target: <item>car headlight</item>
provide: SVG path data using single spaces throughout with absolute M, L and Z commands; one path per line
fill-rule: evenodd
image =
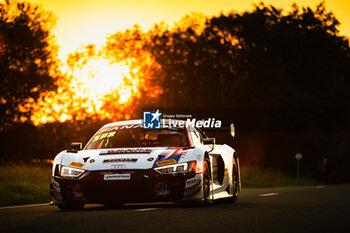
M 181 173 L 196 172 L 196 161 L 192 161 L 190 162 L 182 163 L 170 165 L 159 167 L 154 169 L 159 173 L 162 174 L 164 174 Z
M 77 177 L 81 175 L 83 172 L 84 174 L 84 170 L 76 168 L 69 167 L 65 166 L 62 166 L 60 171 L 60 175 L 64 177 Z

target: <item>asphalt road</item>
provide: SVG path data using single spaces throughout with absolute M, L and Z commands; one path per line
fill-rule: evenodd
M 0 232 L 26 232 L 65 233 L 72 232 L 77 233 L 82 232 L 86 233 L 113 232 L 160 232 L 164 233 L 175 232 L 226 232 L 279 232 L 284 233 L 293 232 L 297 233 L 350 232 L 350 185 L 337 185 L 333 186 L 323 186 L 253 189 L 243 190 L 237 203 L 216 202 L 205 207 L 172 205 L 143 205 L 127 206 L 117 209 L 109 209 L 99 205 L 87 205 L 83 211 L 64 212 L 59 210 L 54 206 L 43 205 L 11 208 L 0 208 Z

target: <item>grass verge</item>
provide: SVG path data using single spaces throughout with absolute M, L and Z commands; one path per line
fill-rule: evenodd
M 0 165 L 0 206 L 5 206 L 18 205 L 40 203 L 50 202 L 49 189 L 49 185 L 51 177 L 51 164 L 35 165 L 29 165 L 21 163 L 16 164 Z
M 299 180 L 295 177 L 291 177 L 281 172 L 277 171 L 265 170 L 258 168 L 241 168 L 241 176 L 242 188 L 254 188 L 273 187 L 296 186 L 316 185 L 321 184 L 314 179 L 309 177 L 300 177 Z

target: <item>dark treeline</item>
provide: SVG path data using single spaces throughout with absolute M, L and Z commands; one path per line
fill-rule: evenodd
M 152 38 L 153 43 L 150 49 L 158 62 L 162 67 L 160 77 L 164 92 L 160 99 L 161 105 L 206 107 L 210 106 L 251 107 L 312 107 L 316 106 L 325 107 L 348 106 L 349 92 L 349 48 L 348 39 L 338 35 L 337 27 L 339 23 L 334 16 L 326 11 L 323 4 L 319 5 L 315 11 L 308 8 L 300 10 L 295 5 L 292 11 L 287 13 L 270 6 L 265 6 L 261 4 L 252 12 L 232 13 L 209 19 L 206 24 L 203 32 L 197 35 L 192 27 L 165 32 Z
M 0 163 L 4 163 L 8 161 L 31 161 L 31 159 L 53 159 L 59 152 L 70 148 L 70 142 L 81 142 L 85 145 L 96 131 L 105 124 L 111 121 L 104 121 L 87 119 L 84 121 L 57 123 L 51 123 L 36 127 L 32 124 L 26 123 L 21 123 L 13 124 L 6 132 L 1 134 L 1 140 L 0 147 L 6 149 L 1 152 L 1 158 Z
M 332 13 L 326 10 L 323 2 L 314 9 L 298 7 L 294 4 L 289 12 L 260 3 L 252 11 L 240 13 L 233 12 L 206 19 L 205 24 L 187 23 L 171 29 L 165 29 L 158 26 L 144 34 L 136 27 L 132 33 L 128 32 L 128 41 L 118 40 L 118 47 L 129 47 L 131 41 L 142 41 L 142 50 L 151 53 L 155 61 L 160 65 L 160 69 L 155 70 L 151 85 L 158 86 L 163 90 L 156 101 L 148 101 L 146 97 L 137 102 L 137 109 L 132 116 L 140 119 L 142 109 L 147 102 L 150 108 L 183 109 L 195 115 L 202 110 L 203 116 L 214 117 L 223 120 L 227 124 L 234 122 L 238 131 L 235 139 L 230 138 L 229 134 L 214 132 L 207 133 L 217 137 L 219 142 L 224 142 L 233 146 L 241 157 L 242 166 L 256 166 L 284 171 L 294 175 L 296 162 L 294 155 L 298 152 L 302 153 L 302 171 L 304 175 L 322 176 L 324 180 L 340 182 L 350 181 L 349 126 L 350 60 L 349 39 L 340 35 L 338 30 L 339 22 Z M 16 124 L 1 135 L 1 148 L 6 148 L 2 158 L 11 159 L 20 159 L 33 157 L 52 158 L 72 140 L 86 141 L 103 122 L 85 121 L 87 122 L 56 123 L 35 127 L 29 124 Z M 114 52 L 110 41 L 106 41 L 109 52 Z M 116 33 L 114 37 L 119 38 L 121 34 Z M 140 51 L 133 50 L 136 56 Z
M 298 152 L 303 153 L 302 168 L 304 174 L 316 176 L 325 172 L 328 179 L 349 180 L 350 157 L 348 144 L 349 136 L 350 63 L 349 43 L 347 38 L 340 36 L 337 28 L 339 23 L 333 14 L 327 11 L 322 3 L 313 10 L 309 8 L 298 8 L 295 4 L 290 12 L 285 12 L 272 6 L 258 5 L 252 12 L 232 13 L 208 19 L 202 32 L 197 34 L 194 26 L 166 31 L 153 37 L 150 49 L 161 66 L 160 83 L 164 91 L 160 98 L 160 106 L 183 107 L 224 107 L 227 114 L 222 114 L 222 119 L 235 122 L 239 131 L 236 140 L 224 140 L 237 149 L 243 165 L 255 165 L 294 173 L 296 161 L 294 155 Z

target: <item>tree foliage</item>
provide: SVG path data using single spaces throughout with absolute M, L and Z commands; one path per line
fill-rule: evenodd
M 130 108 L 123 111 L 128 110 L 131 116 L 138 117 L 135 113 L 140 109 L 134 107 L 137 107 L 148 105 L 156 105 L 160 93 L 162 93 L 156 74 L 161 68 L 157 62 L 155 61 L 153 55 L 146 48 L 147 44 L 150 43 L 150 38 L 149 33 L 146 33 L 141 30 L 138 25 L 135 25 L 133 29 L 130 29 L 110 35 L 107 39 L 105 47 L 102 50 L 104 57 L 113 62 L 126 62 L 130 69 L 131 73 L 131 78 L 125 81 L 126 85 L 135 87 L 134 95 L 131 102 L 133 109 Z M 107 108 L 113 111 L 113 109 L 119 109 L 112 97 L 106 102 L 104 108 Z M 133 112 L 129 110 L 134 110 Z
M 299 106 L 341 106 L 348 103 L 344 100 L 349 99 L 349 46 L 348 39 L 339 35 L 338 28 L 339 22 L 331 12 L 326 11 L 324 3 L 319 4 L 314 10 L 293 5 L 291 11 L 287 12 L 277 8 L 259 3 L 253 11 L 240 13 L 234 12 L 207 19 L 204 28 L 200 33 L 196 33 L 192 24 L 186 28 L 180 27 L 151 36 L 153 44 L 149 47 L 156 60 L 162 68 L 158 74 L 163 90 L 163 94 L 160 98 L 170 105 L 191 106 Z
M 11 1 L 8 0 L 4 3 L 0 3 L 0 105 L 1 103 L 0 112 L 1 129 L 4 130 L 7 125 L 12 122 L 27 119 L 30 115 L 30 108 L 29 104 L 34 102 L 43 91 L 55 89 L 54 79 L 59 75 L 58 68 L 58 62 L 56 56 L 57 47 L 53 43 L 54 39 L 50 32 L 54 22 L 52 14 L 43 10 L 39 7 L 30 3 Z

